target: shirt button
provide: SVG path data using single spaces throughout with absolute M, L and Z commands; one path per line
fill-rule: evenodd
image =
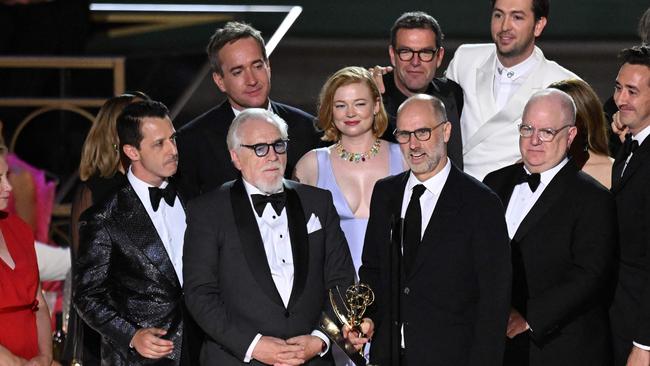
M 274 216 L 272 216 L 273 219 L 277 219 L 276 218 L 275 214 Z
M 405 292 L 403 293 L 407 295 L 411 292 L 410 291 L 409 287 L 405 287 L 403 292 Z
M 280 238 L 283 238 L 283 236 L 284 235 L 280 234 Z

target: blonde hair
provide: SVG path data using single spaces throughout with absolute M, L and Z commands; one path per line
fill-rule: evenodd
M 150 99 L 147 95 L 141 92 L 134 92 L 124 94 L 108 99 L 101 108 L 98 113 L 94 123 L 89 132 L 83 145 L 79 170 L 79 174 L 82 181 L 86 181 L 92 176 L 97 174 L 101 177 L 106 178 L 112 177 L 118 170 L 120 165 L 119 140 L 116 128 L 116 122 L 117 118 L 125 107 L 129 104 L 139 100 L 146 100 Z
M 333 101 L 335 93 L 340 87 L 356 83 L 361 83 L 367 86 L 370 90 L 373 104 L 378 100 L 379 110 L 375 116 L 372 128 L 374 137 L 378 137 L 382 135 L 388 126 L 388 118 L 381 98 L 381 94 L 369 71 L 361 67 L 352 66 L 343 68 L 331 75 L 323 86 L 320 92 L 318 110 L 318 119 L 317 126 L 325 132 L 321 139 L 325 141 L 338 141 L 341 137 L 341 133 L 335 126 L 333 115 Z

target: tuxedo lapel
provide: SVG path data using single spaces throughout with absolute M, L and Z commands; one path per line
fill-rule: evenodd
M 476 70 L 476 88 L 480 111 L 480 115 L 485 117 L 484 123 L 497 113 L 494 97 L 493 89 L 495 64 L 496 60 L 496 54 L 492 53 L 483 64 L 483 65 Z
M 522 239 L 548 211 L 557 201 L 562 195 L 566 189 L 567 185 L 572 177 L 577 173 L 578 169 L 573 160 L 570 160 L 554 177 L 519 226 L 513 238 L 513 241 L 522 242 Z
M 429 260 L 425 254 L 431 250 L 438 243 L 445 240 L 445 235 L 447 228 L 453 226 L 450 222 L 457 218 L 458 212 L 461 206 L 459 198 L 462 194 L 458 189 L 459 185 L 458 180 L 460 173 L 453 165 L 438 199 L 436 205 L 423 236 L 421 243 L 418 249 L 417 254 L 413 268 L 408 274 L 408 278 L 413 277 L 427 260 Z
M 625 163 L 624 158 L 620 163 L 621 168 L 619 169 L 624 173 L 620 179 L 617 179 L 617 183 L 615 187 L 615 192 L 621 189 L 632 176 L 637 172 L 639 168 L 644 162 L 648 162 L 648 157 L 650 150 L 650 143 L 647 138 L 642 145 L 640 145 L 632 155 L 631 159 L 628 163 L 627 167 L 624 167 Z M 614 167 L 612 171 L 616 171 Z
M 127 235 L 133 245 L 141 251 L 144 255 L 164 277 L 168 279 L 173 286 L 180 287 L 180 283 L 168 254 L 153 223 L 144 206 L 130 184 L 126 184 L 118 193 L 119 211 L 115 219 L 119 227 L 123 228 L 123 232 Z
M 254 216 L 254 211 L 251 205 L 242 179 L 237 179 L 231 187 L 230 194 L 234 220 L 237 224 L 237 228 L 243 252 L 250 270 L 257 282 L 268 297 L 280 305 L 284 306 L 283 302 L 273 280 L 264 248 L 264 246 L 257 222 Z
M 518 177 L 523 169 L 523 163 L 518 163 L 510 167 L 508 171 L 504 172 L 503 180 L 497 183 L 498 187 L 494 187 L 494 191 L 499 197 L 505 210 L 507 209 L 509 202 L 515 187 L 518 183 Z
M 300 297 L 304 289 L 307 278 L 309 259 L 309 242 L 305 217 L 305 213 L 299 197 L 291 182 L 285 183 L 286 198 L 287 200 L 286 205 L 287 215 L 294 267 L 294 275 L 293 286 L 288 307 L 291 308 Z

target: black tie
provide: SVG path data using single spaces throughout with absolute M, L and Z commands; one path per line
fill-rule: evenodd
M 168 205 L 173 207 L 176 195 L 176 188 L 171 184 L 169 184 L 163 189 L 156 187 L 149 187 L 149 194 L 152 207 L 154 211 L 157 211 L 162 197 Z
M 411 197 L 406 212 L 404 222 L 404 234 L 403 255 L 405 272 L 409 273 L 414 260 L 416 256 L 418 247 L 421 241 L 421 226 L 422 218 L 420 202 L 420 198 L 426 190 L 425 185 L 419 184 L 413 187 Z
M 535 192 L 539 185 L 541 176 L 540 173 L 536 173 L 528 174 L 525 169 L 522 168 L 517 184 L 520 184 L 526 182 L 529 186 L 532 192 Z
M 626 160 L 631 154 L 635 152 L 635 151 L 639 146 L 639 144 L 638 140 L 634 140 L 631 133 L 627 133 L 626 136 L 625 141 L 623 147 L 625 155 Z
M 259 217 L 261 217 L 265 208 L 267 203 L 271 203 L 271 204 L 277 215 L 280 215 L 285 205 L 286 199 L 286 192 L 274 193 L 276 194 L 267 195 L 255 194 L 251 195 L 254 208 Z

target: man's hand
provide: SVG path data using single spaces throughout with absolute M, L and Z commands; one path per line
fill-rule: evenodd
M 620 112 L 616 112 L 612 117 L 612 121 L 611 126 L 613 133 L 617 134 L 619 138 L 622 143 L 625 141 L 625 137 L 628 132 L 629 134 L 629 128 L 620 121 Z
M 374 67 L 369 69 L 369 70 L 372 75 L 374 81 L 378 88 L 380 93 L 384 94 L 385 90 L 385 86 L 383 80 L 383 75 L 393 71 L 393 67 L 391 66 L 387 66 L 383 67 L 378 65 Z
M 299 344 L 289 344 L 284 340 L 278 338 L 266 336 L 262 336 L 259 340 L 252 352 L 252 358 L 253 358 L 265 364 L 278 365 L 299 365 L 305 362 L 303 359 L 298 357 L 299 353 L 304 352 L 304 346 Z
M 24 364 L 24 366 L 49 366 L 53 365 L 52 357 L 48 357 L 43 355 L 39 355 L 31 359 Z
M 323 340 L 318 337 L 311 335 L 301 335 L 286 340 L 287 344 L 293 345 L 297 345 L 301 346 L 303 350 L 296 353 L 296 358 L 302 361 L 301 363 L 305 363 L 320 353 L 323 349 L 325 344 Z
M 520 334 L 528 330 L 529 326 L 526 321 L 523 317 L 518 311 L 513 308 L 510 313 L 507 326 L 507 337 L 511 338 L 511 339 Z
M 647 351 L 635 346 L 633 346 L 627 361 L 626 366 L 650 366 L 650 351 Z
M 343 333 L 343 337 L 349 341 L 355 348 L 357 350 L 361 350 L 364 346 L 364 345 L 370 341 L 374 333 L 374 322 L 369 318 L 364 318 L 360 326 L 363 336 L 360 335 L 358 331 L 353 331 L 346 325 L 342 328 Z
M 167 333 L 167 330 L 156 328 L 142 328 L 137 331 L 131 340 L 131 344 L 140 355 L 146 358 L 157 359 L 164 357 L 172 353 L 174 346 L 172 341 L 159 338 Z

